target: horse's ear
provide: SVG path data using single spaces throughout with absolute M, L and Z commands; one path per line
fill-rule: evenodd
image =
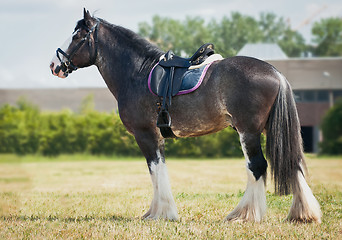
M 84 8 L 84 19 L 86 22 L 90 20 L 91 20 L 91 16 L 89 12 L 89 11 Z

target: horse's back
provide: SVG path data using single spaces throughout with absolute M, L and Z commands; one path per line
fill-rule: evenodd
M 190 94 L 175 97 L 172 104 L 170 111 L 173 121 L 172 128 L 176 135 L 180 137 L 197 136 L 206 134 L 218 131 L 230 125 L 237 127 L 238 130 L 262 131 L 265 125 L 269 113 L 278 92 L 280 74 L 270 64 L 253 58 L 245 57 L 232 57 L 214 63 L 210 66 L 201 86 L 194 92 Z
M 223 82 L 229 81 L 230 84 L 239 85 L 245 85 L 245 87 L 252 86 L 256 87 L 258 86 L 272 89 L 279 86 L 279 71 L 275 67 L 268 63 L 264 61 L 255 58 L 242 56 L 234 56 L 236 57 L 227 58 L 219 62 L 215 67 L 215 71 L 218 71 L 220 76 L 224 77 Z

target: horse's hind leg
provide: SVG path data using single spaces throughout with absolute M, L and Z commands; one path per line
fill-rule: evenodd
M 249 221 L 260 222 L 262 219 L 266 211 L 266 206 L 265 185 L 266 177 L 267 163 L 263 155 L 260 143 L 260 134 L 240 133 L 240 140 L 246 161 L 246 167 L 248 179 L 246 190 L 243 197 L 238 205 L 226 218 L 226 220 L 231 221 Z
M 311 222 L 315 221 L 316 222 L 321 223 L 321 213 L 320 206 L 313 194 L 305 179 L 303 166 L 301 166 L 301 170 L 297 171 L 297 175 L 295 180 L 292 185 L 293 195 L 293 200 L 292 205 L 289 212 L 288 220 L 292 221 L 303 222 Z
M 146 159 L 151 177 L 153 188 L 154 196 L 150 207 L 147 213 L 142 217 L 149 219 L 158 219 L 160 218 L 172 220 L 177 220 L 178 218 L 177 209 L 173 198 L 169 181 L 167 169 L 164 156 L 164 140 L 158 135 L 161 135 L 152 130 L 146 130 L 142 131 L 136 131 L 135 136 L 136 140 Z

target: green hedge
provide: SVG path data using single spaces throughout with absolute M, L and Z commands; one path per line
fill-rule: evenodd
M 17 106 L 5 105 L 0 108 L 0 153 L 33 154 L 41 154 L 51 156 L 61 154 L 84 153 L 95 154 L 118 155 L 140 156 L 141 154 L 133 136 L 126 131 L 118 115 L 114 113 L 109 113 L 99 112 L 89 109 L 85 106 L 81 106 L 80 113 L 75 113 L 69 110 L 65 110 L 58 112 L 49 113 L 40 111 L 39 108 L 31 104 L 24 100 L 19 100 Z M 196 138 L 175 139 L 167 140 L 165 150 L 167 156 L 190 157 L 219 157 L 242 156 L 241 149 L 237 133 L 232 128 L 228 128 L 218 133 Z

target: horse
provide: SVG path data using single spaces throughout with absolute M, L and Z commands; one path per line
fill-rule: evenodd
M 261 222 L 266 212 L 266 197 L 265 192 L 266 176 L 268 164 L 262 151 L 260 137 L 262 133 L 266 135 L 266 156 L 270 165 L 276 193 L 281 195 L 293 193 L 293 201 L 287 219 L 291 221 L 321 223 L 321 212 L 320 207 L 305 179 L 306 173 L 306 166 L 303 151 L 299 120 L 291 87 L 285 77 L 271 65 L 265 62 L 251 57 L 236 56 L 213 62 L 208 69 L 200 87 L 194 92 L 174 97 L 168 111 L 172 117 L 172 130 L 178 138 L 199 136 L 216 132 L 231 125 L 238 133 L 246 164 L 247 184 L 244 194 L 238 205 L 226 216 L 225 221 L 254 222 Z M 172 195 L 164 153 L 164 145 L 165 141 L 156 125 L 157 114 L 156 105 L 160 99 L 148 90 L 147 79 L 151 70 L 165 53 L 152 43 L 130 30 L 91 15 L 88 10 L 84 9 L 83 18 L 78 21 L 70 40 L 64 49 L 58 48 L 50 64 L 50 68 L 53 75 L 64 78 L 77 69 L 95 65 L 98 69 L 108 88 L 117 100 L 119 115 L 127 131 L 133 135 L 146 160 L 153 187 L 153 197 L 149 210 L 143 215 L 143 219 L 155 219 L 178 220 L 176 204 Z

